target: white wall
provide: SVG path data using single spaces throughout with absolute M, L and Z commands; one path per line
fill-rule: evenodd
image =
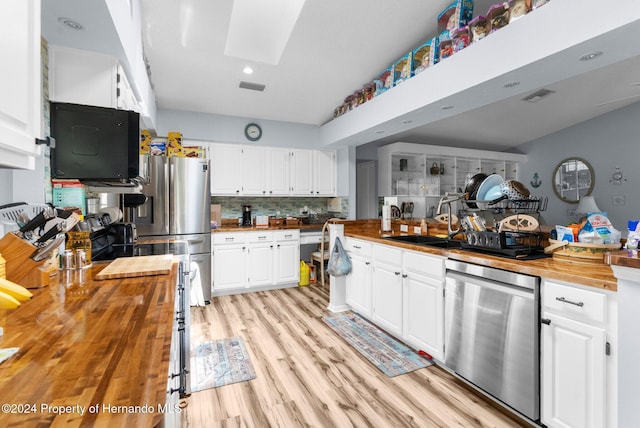
M 638 141 L 640 134 L 640 102 L 563 130 L 537 140 L 518 146 L 514 150 L 528 155 L 528 163 L 522 166 L 520 179 L 536 195 L 549 197 L 548 209 L 543 214 L 547 224 L 564 224 L 575 219 L 568 216 L 567 210 L 575 209 L 576 205 L 564 203 L 556 197 L 552 187 L 552 177 L 555 168 L 561 160 L 570 157 L 581 157 L 591 164 L 595 171 L 595 182 L 593 195 L 600 209 L 607 212 L 613 225 L 626 237 L 627 219 L 640 219 L 640 195 L 638 165 L 640 158 L 640 145 Z M 616 167 L 620 167 L 627 181 L 619 185 L 609 182 Z M 529 184 L 536 171 L 543 183 L 536 189 Z M 613 206 L 613 196 L 625 196 L 625 206 Z

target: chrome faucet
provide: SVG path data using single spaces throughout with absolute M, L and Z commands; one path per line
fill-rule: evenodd
M 456 235 L 462 230 L 459 226 L 456 230 L 452 230 L 452 215 L 451 204 L 458 201 L 462 200 L 466 198 L 466 193 L 450 193 L 448 192 L 440 199 L 437 212 L 441 214 L 441 208 L 443 204 L 447 204 L 447 229 L 448 233 L 447 235 L 449 239 L 453 238 Z

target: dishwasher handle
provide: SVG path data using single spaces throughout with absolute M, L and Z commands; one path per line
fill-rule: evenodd
M 487 280 L 480 277 L 467 275 L 452 271 L 446 271 L 446 282 L 450 284 L 450 281 L 474 284 L 479 286 L 499 292 L 515 295 L 528 299 L 533 300 L 535 299 L 535 291 L 531 289 L 509 284 Z

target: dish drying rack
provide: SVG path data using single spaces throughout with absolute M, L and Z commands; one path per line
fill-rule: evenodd
M 543 243 L 544 235 L 540 229 L 540 211 L 546 210 L 548 201 L 547 197 L 522 200 L 504 200 L 497 203 L 490 201 L 468 201 L 476 204 L 477 208 L 462 209 L 461 224 L 465 238 L 461 248 L 478 250 L 515 258 L 522 258 L 543 253 Z M 479 221 L 478 213 L 488 209 L 493 214 L 511 214 L 498 221 L 494 228 L 487 228 L 483 221 Z
M 20 228 L 19 224 L 22 222 L 24 218 L 30 219 L 36 216 L 50 205 L 44 204 L 15 203 L 13 204 L 4 205 L 4 208 L 0 208 L 0 237 L 1 237 L 10 232 L 19 230 Z

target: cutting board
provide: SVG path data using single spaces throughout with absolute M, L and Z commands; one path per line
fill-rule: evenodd
M 96 275 L 95 279 L 100 280 L 137 277 L 152 275 L 162 275 L 170 273 L 173 260 L 173 256 L 169 254 L 167 255 L 161 255 L 143 256 L 118 258 L 111 262 L 109 265 Z

